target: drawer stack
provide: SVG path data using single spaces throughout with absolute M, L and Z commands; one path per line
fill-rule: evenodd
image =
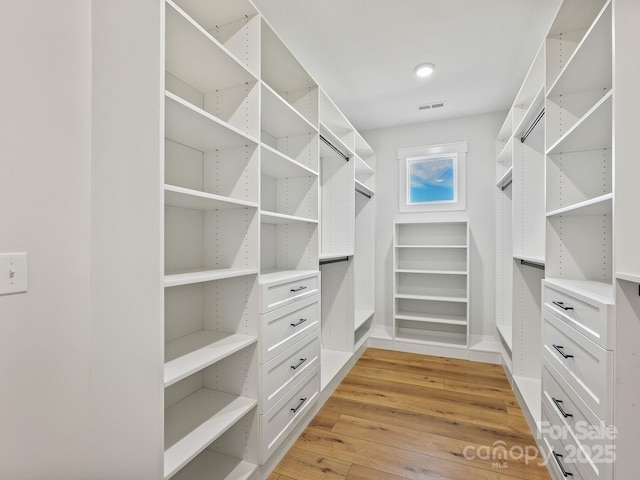
M 291 277 L 271 279 L 267 278 L 261 284 L 261 305 L 260 326 L 262 339 L 260 353 L 260 451 L 261 463 L 265 462 L 287 436 L 300 419 L 317 401 L 320 389 L 320 284 L 319 271 Z
M 542 433 L 552 471 L 560 478 L 587 479 L 612 479 L 615 455 L 613 417 L 614 362 L 613 339 L 613 303 L 605 298 L 574 290 L 558 281 L 544 280 L 543 328 L 542 409 Z

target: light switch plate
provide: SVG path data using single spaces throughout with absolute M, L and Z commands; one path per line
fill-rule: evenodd
M 27 253 L 4 253 L 0 255 L 0 295 L 5 295 L 19 293 L 23 293 L 27 291 Z

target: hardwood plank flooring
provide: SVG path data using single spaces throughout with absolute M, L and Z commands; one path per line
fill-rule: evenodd
M 278 465 L 268 480 L 546 480 L 550 477 L 537 451 L 535 442 L 501 367 L 497 365 L 368 348 Z

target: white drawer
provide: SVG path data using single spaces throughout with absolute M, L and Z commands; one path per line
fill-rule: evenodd
M 278 447 L 297 423 L 317 401 L 320 388 L 320 368 L 315 368 L 306 376 L 301 379 L 290 394 L 283 398 L 266 413 L 260 416 L 261 458 L 261 463 L 265 462 L 268 458 Z
M 544 456 L 547 462 L 547 467 L 552 477 L 557 480 L 563 480 L 567 479 L 576 480 L 590 480 L 585 471 L 584 466 L 578 460 L 580 454 L 576 450 L 572 445 L 566 446 L 561 438 L 563 436 L 549 431 L 543 432 L 543 443 L 546 450 Z M 546 409 L 546 405 L 543 402 L 542 411 L 542 425 L 549 425 L 548 413 Z
M 320 327 L 320 295 L 315 295 L 303 299 L 281 308 L 260 316 L 261 324 L 261 363 L 264 364 L 271 360 L 301 339 Z
M 261 413 L 266 412 L 285 396 L 295 382 L 319 364 L 320 356 L 320 341 L 319 330 L 303 339 L 269 362 L 261 367 L 260 383 L 261 399 Z
M 614 451 L 614 442 L 615 432 L 612 427 L 607 427 L 584 403 L 572 388 L 561 379 L 553 367 L 543 362 L 542 381 L 543 396 L 542 401 L 546 408 L 547 418 L 551 424 L 542 424 L 542 431 L 554 436 L 560 435 L 565 440 L 565 445 L 572 445 L 571 450 L 578 451 L 578 445 L 583 453 L 578 459 L 583 462 L 585 472 L 593 479 L 612 479 L 612 462 L 607 461 L 607 456 L 611 457 Z
M 261 284 L 261 313 L 266 313 L 300 299 L 314 295 L 320 291 L 320 281 L 319 272 L 315 272 L 310 274 L 286 276 L 287 277 Z
M 605 423 L 609 425 L 613 424 L 613 403 L 612 399 L 613 385 L 613 352 L 605 350 L 574 330 L 548 311 L 544 311 L 543 334 L 543 356 L 578 394 L 588 407 Z
M 543 295 L 545 308 L 551 311 L 563 321 L 591 340 L 605 349 L 612 350 L 614 341 L 614 325 L 613 304 L 601 302 L 593 298 L 575 293 L 546 281 Z

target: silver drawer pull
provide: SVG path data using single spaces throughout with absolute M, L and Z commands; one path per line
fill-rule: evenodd
M 569 306 L 565 306 L 564 303 L 565 302 L 557 301 L 553 301 L 552 303 L 557 306 L 566 311 L 569 310 L 574 310 L 574 308 Z
M 294 408 L 290 408 L 291 412 L 296 413 L 302 406 L 307 400 L 307 397 L 300 399 L 300 403 Z
M 293 293 L 301 291 L 306 289 L 308 287 L 303 285 L 295 289 L 291 289 L 289 290 Z
M 294 365 L 291 365 L 291 369 L 295 370 L 301 366 L 301 365 L 307 361 L 307 358 L 301 358 L 298 364 Z
M 293 327 L 296 327 L 300 325 L 308 320 L 307 318 L 301 318 L 298 322 L 289 324 Z
M 552 400 L 556 406 L 556 407 L 560 412 L 563 416 L 565 418 L 569 417 L 573 417 L 573 415 L 566 412 L 564 410 L 561 404 L 564 402 L 562 401 L 552 397 Z
M 570 472 L 566 471 L 560 459 L 564 457 L 560 454 L 559 454 L 554 451 L 552 451 L 553 457 L 554 455 L 555 460 L 559 467 L 564 477 L 567 478 L 568 476 L 572 476 L 574 475 Z
M 566 354 L 563 350 L 564 347 L 560 345 L 553 344 L 554 349 L 559 352 L 562 357 L 566 359 L 571 358 L 575 357 L 574 356 L 569 354 Z

